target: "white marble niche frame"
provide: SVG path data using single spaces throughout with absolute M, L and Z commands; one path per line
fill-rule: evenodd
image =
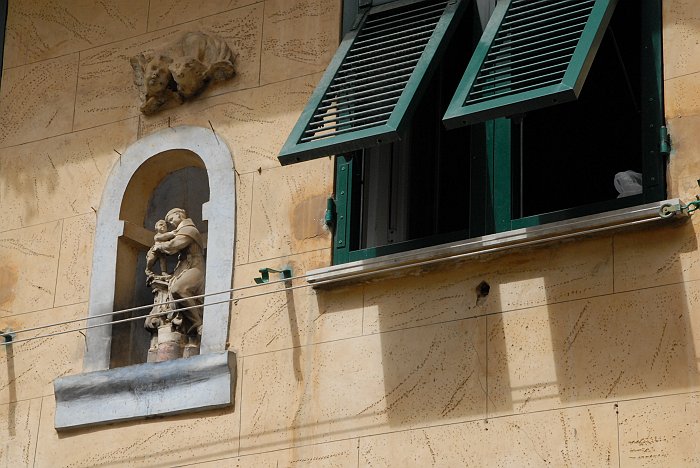
M 128 147 L 112 168 L 106 183 L 97 215 L 89 299 L 88 325 L 105 324 L 88 330 L 83 365 L 83 374 L 57 379 L 54 383 L 57 406 L 55 426 L 58 430 L 153 416 L 226 406 L 233 403 L 232 390 L 235 386 L 235 355 L 226 351 L 230 304 L 225 302 L 230 296 L 229 290 L 232 286 L 235 238 L 236 192 L 233 158 L 226 144 L 211 129 L 189 126 L 181 126 L 166 129 L 140 139 Z M 140 167 L 151 158 L 172 150 L 185 150 L 196 154 L 204 164 L 208 176 L 210 200 L 202 205 L 202 219 L 208 221 L 208 232 L 204 316 L 200 356 L 161 363 L 145 363 L 109 370 L 112 338 L 111 314 L 114 310 L 118 239 L 124 234 L 124 221 L 120 220 L 120 209 L 129 183 Z M 182 378 L 182 371 L 192 376 L 191 382 Z M 202 397 L 192 401 L 193 393 Z M 157 385 L 149 384 L 153 380 L 158 380 Z

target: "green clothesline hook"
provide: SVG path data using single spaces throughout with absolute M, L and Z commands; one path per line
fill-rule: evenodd
M 287 267 L 280 270 L 270 268 L 266 268 L 258 269 L 262 276 L 259 278 L 254 278 L 254 281 L 258 284 L 268 283 L 270 280 L 270 276 L 269 278 L 270 273 L 280 273 L 283 279 L 290 279 L 292 276 L 292 272 L 291 268 Z

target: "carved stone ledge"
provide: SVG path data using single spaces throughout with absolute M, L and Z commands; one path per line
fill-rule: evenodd
M 148 363 L 63 377 L 53 381 L 56 401 L 55 427 L 58 431 L 144 418 L 205 410 L 229 406 L 234 403 L 233 391 L 236 381 L 236 357 L 234 352 L 204 354 L 183 359 L 154 363 Z

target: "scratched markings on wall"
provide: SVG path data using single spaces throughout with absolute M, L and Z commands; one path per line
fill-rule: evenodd
M 700 28 L 700 4 L 694 0 L 674 0 L 663 2 L 663 12 L 665 21 L 663 33 L 664 37 L 664 70 L 665 80 L 692 73 L 700 72 L 700 57 L 697 53 L 697 35 Z
M 429 273 L 433 281 L 425 282 L 425 275 L 411 275 L 366 285 L 364 333 L 372 333 L 471 317 L 503 311 L 518 309 L 610 293 L 612 289 L 612 253 L 610 238 L 599 238 L 561 246 L 553 251 L 529 250 L 514 252 L 495 261 L 488 258 L 467 261 L 460 265 L 442 269 Z M 477 289 L 483 280 L 489 285 L 488 295 L 481 295 Z
M 447 466 L 584 466 L 608 467 L 617 466 L 615 412 L 613 404 L 548 412 L 435 427 L 364 438 L 360 441 L 360 465 L 373 467 L 424 466 L 438 467 Z
M 55 290 L 58 257 L 63 221 L 56 221 L 23 229 L 7 231 L 0 233 L 0 257 L 3 261 L 3 272 L 0 276 L 4 283 L 0 285 L 0 296 L 2 300 L 0 304 L 1 314 L 8 315 L 49 308 L 53 306 L 53 297 Z
M 245 357 L 242 418 L 241 453 L 249 453 L 285 445 L 291 440 L 299 444 L 309 441 L 328 441 L 428 424 L 432 421 L 455 421 L 483 418 L 486 404 L 484 318 L 338 341 L 297 349 Z
M 91 266 L 91 254 L 95 229 L 95 216 L 93 212 L 88 214 L 64 219 L 62 234 L 55 299 L 55 306 L 64 305 L 87 301 Z
M 2 82 L 0 94 L 0 147 L 5 147 L 69 132 L 72 130 L 73 111 L 75 96 L 75 81 L 78 69 L 78 54 L 72 54 L 34 64 L 3 70 Z
M 165 111 L 155 116 L 142 118 L 139 132 L 141 137 L 170 126 L 185 125 L 193 125 L 213 129 L 221 140 L 228 144 L 232 151 L 235 169 L 238 174 L 252 173 L 280 166 L 276 156 L 288 135 L 321 74 L 315 74 L 307 77 L 297 78 L 252 89 L 241 90 L 194 101 L 175 110 Z
M 5 39 L 6 44 L 2 67 L 7 68 L 47 59 L 108 43 L 145 32 L 146 26 L 147 2 L 138 2 L 113 0 L 69 2 L 58 0 L 35 0 L 29 1 L 9 2 L 9 8 Z
M 4 229 L 12 229 L 52 221 L 58 218 L 91 213 L 98 209 L 105 180 L 112 164 L 119 161 L 118 151 L 123 152 L 130 142 L 134 141 L 137 118 L 111 125 L 0 150 L 0 197 L 3 203 L 4 215 Z
M 525 412 L 624 398 L 631 398 L 696 389 L 700 387 L 700 376 L 693 336 L 699 332 L 700 286 L 697 282 L 688 284 L 687 298 L 682 286 L 676 285 L 559 304 L 513 312 L 489 318 L 489 400 L 493 410 L 499 414 Z
M 329 290 L 300 289 L 258 297 L 233 303 L 228 342 L 239 355 L 235 407 L 56 435 L 52 379 L 81 371 L 85 339 L 80 332 L 15 344 L 10 354 L 0 349 L 0 465 L 71 466 L 139 465 L 272 466 L 616 466 L 700 466 L 700 375 L 696 345 L 700 332 L 700 265 L 697 235 L 700 216 L 688 223 L 648 228 L 489 256 L 401 277 Z M 85 316 L 95 214 L 109 169 L 136 138 L 182 124 L 211 129 L 213 142 L 229 146 L 235 162 L 237 193 L 235 287 L 249 286 L 261 267 L 293 266 L 295 276 L 330 264 L 331 233 L 322 226 L 326 200 L 333 192 L 333 159 L 329 158 L 281 168 L 276 157 L 339 41 L 340 0 L 164 0 L 136 1 L 36 0 L 10 2 L 4 73 L 0 95 L 0 201 L 4 215 L 0 238 L 0 326 L 16 329 Z M 695 0 L 663 0 L 667 117 L 673 142 L 668 193 L 691 201 L 699 191 L 700 67 L 700 3 Z M 219 34 L 237 54 L 237 75 L 183 106 L 151 117 L 140 116 L 129 56 L 158 49 L 190 29 Z M 491 285 L 487 296 L 477 292 L 482 280 Z M 263 289 L 239 291 L 244 296 Z
M 55 460 L 60 459 L 65 466 L 146 465 L 180 465 L 192 460 L 204 461 L 221 458 L 236 453 L 238 449 L 238 426 L 239 416 L 230 409 L 204 411 L 193 415 L 176 416 L 165 419 L 153 419 L 145 423 L 119 423 L 102 430 L 78 429 L 69 437 L 59 438 L 53 427 L 55 407 L 54 397 L 50 396 L 43 399 L 39 437 L 42 442 L 38 448 L 36 456 L 37 466 L 51 466 L 55 464 Z
M 139 115 L 138 91 L 133 82 L 133 69 L 126 58 L 142 52 L 149 52 L 164 47 L 185 32 L 197 30 L 210 31 L 222 38 L 237 56 L 235 64 L 236 74 L 231 80 L 213 85 L 203 94 L 204 96 L 220 94 L 233 90 L 253 87 L 258 85 L 260 43 L 262 19 L 262 5 L 252 5 L 216 16 L 157 31 L 81 53 L 80 68 L 77 91 L 75 128 L 80 129 Z
M 662 226 L 654 230 L 649 230 L 616 234 L 615 239 L 616 260 L 615 265 L 615 292 L 639 289 L 700 279 L 700 260 L 697 255 L 698 245 L 697 235 L 693 223 L 688 223 L 683 225 Z M 652 244 L 654 249 L 650 250 Z
M 32 466 L 34 462 L 34 457 L 37 441 L 38 419 L 40 415 L 41 399 L 33 399 L 10 404 L 0 404 L 0 450 L 0 460 L 7 466 Z
M 258 175 L 254 174 L 256 187 L 252 205 L 250 262 L 309 251 L 328 248 L 331 233 L 324 228 L 322 219 L 326 204 L 326 199 L 330 195 L 332 175 L 332 163 L 330 159 L 325 158 L 304 164 L 265 171 Z
M 0 356 L 0 404 L 44 396 L 53 392 L 53 380 L 64 375 L 75 374 L 81 370 L 81 358 L 85 343 L 84 336 L 79 332 L 72 332 L 49 338 L 39 338 L 13 345 L 10 352 L 3 351 Z M 85 303 L 75 305 L 4 317 L 0 317 L 0 330 L 9 327 L 16 330 L 39 326 L 49 323 L 77 319 L 86 316 L 87 308 Z M 18 339 L 38 336 L 51 332 L 61 332 L 76 328 L 77 323 L 17 334 Z M 51 348 L 51 353 L 46 353 L 47 346 Z
M 261 0 L 208 0 L 204 2 L 200 0 L 149 0 L 148 30 L 152 31 L 179 24 L 188 22 L 192 20 L 235 9 L 255 3 Z
M 265 6 L 265 21 L 262 48 L 261 85 L 294 77 L 323 71 L 334 53 L 338 43 L 337 25 L 340 20 L 340 2 L 332 0 L 308 0 L 296 2 L 285 0 L 267 0 Z
M 317 294 L 311 289 L 303 288 L 285 291 L 280 284 L 264 287 L 268 291 L 279 291 L 275 293 L 234 302 L 232 309 L 231 326 L 229 340 L 239 356 L 244 356 L 362 335 L 362 285 L 341 291 L 330 291 Z M 293 275 L 297 272 L 305 272 L 327 263 L 330 251 L 323 250 L 290 257 L 265 261 L 237 267 L 234 282 L 234 288 L 244 287 L 253 283 L 253 278 L 260 275 L 259 269 L 272 265 L 277 268 L 290 267 Z M 252 290 L 244 290 L 235 295 L 244 297 L 255 292 Z M 273 273 L 270 280 L 279 279 Z
M 620 452 L 621 466 L 626 467 L 687 466 L 698 466 L 700 462 L 700 453 L 697 448 L 697 441 L 700 434 L 700 393 L 670 396 L 662 399 L 641 400 L 620 403 L 619 425 L 620 429 Z
M 348 468 L 357 466 L 357 453 L 358 439 L 350 439 L 338 442 L 311 445 L 244 456 L 225 461 L 238 468 L 280 467 L 297 468 Z M 214 461 L 196 465 L 200 468 L 219 468 L 223 461 Z

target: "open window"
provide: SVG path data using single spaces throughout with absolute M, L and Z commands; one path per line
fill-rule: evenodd
M 501 189 L 494 194 L 502 218 L 495 230 L 504 231 L 660 200 L 665 196 L 663 107 L 661 74 L 660 5 L 659 0 L 562 0 L 546 1 L 502 0 L 498 5 L 444 118 L 450 129 L 490 119 L 506 118 L 494 135 L 503 145 L 494 155 L 494 177 L 501 181 Z
M 660 0 L 457 0 L 448 2 L 394 1 L 370 8 L 344 42 L 279 158 L 283 164 L 335 153 L 336 157 L 334 263 L 341 263 L 584 216 L 662 200 L 665 195 L 665 134 L 662 97 Z M 354 61 L 342 61 L 352 55 L 368 21 L 396 14 L 407 17 L 437 5 L 445 9 L 440 20 L 444 26 L 436 27 L 421 55 L 410 80 L 415 80 L 420 67 L 420 84 L 405 85 L 389 119 L 395 119 L 397 109 L 402 109 L 400 125 L 390 125 L 390 132 L 366 134 L 367 128 L 354 129 L 353 118 L 366 115 L 341 104 L 335 79 L 338 68 L 352 70 Z M 363 92 L 363 105 L 381 107 L 391 76 L 373 65 L 372 83 L 380 84 Z M 403 53 L 409 49 L 411 32 L 401 37 L 377 30 L 371 31 L 377 44 L 387 41 Z M 341 144 L 327 144 L 324 149 L 304 147 L 300 139 L 310 128 L 319 129 L 317 144 L 343 140 Z M 315 110 L 325 105 L 344 126 L 333 123 Z M 379 55 L 370 53 L 371 60 L 383 60 Z

